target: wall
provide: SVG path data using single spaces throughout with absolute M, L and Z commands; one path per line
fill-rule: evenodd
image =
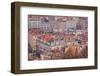
M 11 73 L 10 72 L 10 63 L 11 57 L 10 59 L 11 51 L 11 47 L 10 49 L 11 45 L 10 45 L 11 43 L 10 37 L 11 35 L 11 17 L 10 13 L 11 13 L 10 7 L 11 9 L 10 3 L 14 1 L 16 0 L 13 0 L 1 0 L 0 3 L 0 76 L 16 76 L 18 75 L 15 75 Z M 93 75 L 98 76 L 100 76 L 99 74 L 100 74 L 100 59 L 99 58 L 99 60 L 98 62 L 99 66 L 98 64 L 99 67 L 98 70 L 86 70 L 76 71 L 58 72 L 46 73 L 30 74 L 25 74 L 27 75 L 23 74 L 19 75 L 18 76 L 24 76 L 22 75 L 27 76 L 56 76 L 54 75 L 59 76 L 95 76 Z M 64 4 L 81 5 L 94 6 L 98 6 L 99 8 L 98 19 L 99 21 L 100 19 L 100 0 L 26 0 L 29 2 L 36 2 L 47 3 L 51 3 Z M 98 33 L 100 33 L 100 26 L 98 25 Z M 100 50 L 99 52 L 100 49 L 98 48 L 98 51 L 99 57 L 100 58 Z M 100 42 L 100 34 L 98 37 L 98 42 Z M 24 0 L 17 0 L 18 1 L 26 1 Z M 100 23 L 98 20 L 98 23 L 99 25 Z M 100 44 L 97 45 L 100 46 Z

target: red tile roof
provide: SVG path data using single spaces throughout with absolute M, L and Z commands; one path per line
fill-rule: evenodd
M 45 34 L 47 35 L 43 35 L 42 34 L 41 39 L 47 42 L 52 39 L 53 39 L 53 35 L 49 34 Z

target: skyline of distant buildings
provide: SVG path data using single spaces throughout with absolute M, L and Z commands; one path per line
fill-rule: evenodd
M 41 16 L 35 15 L 28 15 L 28 28 L 40 28 L 40 29 L 45 31 L 43 32 L 53 32 L 51 31 L 56 32 L 60 32 L 67 31 L 71 29 L 74 29 L 72 30 L 76 29 L 83 30 L 87 30 L 88 26 L 88 17 L 80 17 L 66 16 L 47 16 L 39 15 Z

